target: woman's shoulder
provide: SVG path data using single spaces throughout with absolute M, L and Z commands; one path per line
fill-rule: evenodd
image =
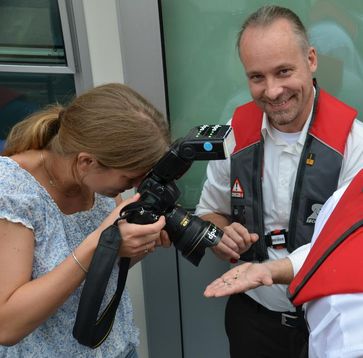
M 19 166 L 19 164 L 12 159 L 7 157 L 0 156 L 0 190 L 2 193 L 5 189 L 7 193 L 13 192 L 19 195 L 24 194 L 31 194 L 35 195 L 41 190 L 41 186 L 31 174 Z
M 18 165 L 19 164 L 10 158 L 0 156 L 0 218 L 4 218 L 12 222 L 18 222 L 22 223 L 29 228 L 34 228 L 37 224 L 38 220 L 41 216 L 44 205 L 44 200 L 46 196 L 44 191 L 40 185 L 32 175 Z

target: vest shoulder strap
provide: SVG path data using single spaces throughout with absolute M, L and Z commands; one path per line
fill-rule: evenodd
M 259 107 L 253 102 L 250 102 L 246 104 L 237 108 L 234 113 L 231 124 L 233 129 L 236 142 L 236 146 L 233 152 L 237 152 L 242 149 L 247 147 L 260 141 L 261 135 L 261 129 L 262 123 L 263 113 Z
M 343 155 L 347 138 L 354 120 L 357 116 L 357 110 L 340 101 L 323 90 L 320 89 L 319 99 L 316 110 L 316 119 L 310 129 L 310 134 L 317 138 L 324 143 L 338 152 Z

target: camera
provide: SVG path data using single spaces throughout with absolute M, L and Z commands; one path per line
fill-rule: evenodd
M 90 265 L 82 291 L 75 323 L 73 329 L 73 336 L 82 344 L 92 348 L 96 348 L 105 341 L 111 331 L 117 309 L 123 292 L 129 269 L 130 257 L 121 257 L 118 264 L 119 270 L 116 292 L 103 312 L 99 314 L 108 281 L 119 253 L 119 248 L 122 241 L 117 223 L 121 219 L 125 219 L 130 223 L 144 224 L 152 223 L 158 220 L 161 215 L 165 215 L 166 221 L 165 229 L 174 245 L 193 265 L 198 266 L 205 252 L 205 248 L 217 245 L 224 233 L 210 222 L 204 221 L 190 213 L 177 204 L 180 192 L 175 182 L 186 172 L 195 160 L 217 160 L 227 158 L 235 147 L 235 142 L 232 127 L 225 125 L 202 125 L 192 129 L 187 136 L 174 142 L 166 153 L 151 170 L 138 187 L 138 191 L 141 195 L 139 201 L 129 204 L 121 210 L 119 218 L 111 225 L 102 232 Z
M 175 182 L 187 171 L 195 160 L 217 160 L 226 159 L 234 149 L 235 141 L 232 128 L 228 125 L 203 125 L 192 128 L 186 136 L 175 141 L 166 153 L 151 170 L 140 184 L 137 190 L 141 195 L 139 200 L 124 207 L 120 213 L 120 217 L 131 223 L 146 224 L 156 222 L 162 214 L 166 219 L 165 229 L 175 247 L 181 252 L 183 256 L 197 267 L 205 253 L 205 248 L 217 245 L 223 235 L 223 231 L 210 222 L 202 220 L 177 204 L 180 192 Z

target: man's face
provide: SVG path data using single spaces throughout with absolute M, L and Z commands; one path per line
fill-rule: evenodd
M 288 21 L 281 19 L 265 27 L 250 27 L 246 29 L 241 38 L 240 45 L 240 55 L 248 80 L 251 95 L 255 102 L 267 115 L 271 124 L 278 129 L 285 132 L 296 132 L 301 130 L 309 115 L 313 101 L 312 75 L 317 67 L 317 56 L 314 48 L 309 48 L 307 52 L 303 50 L 296 34 L 294 34 Z

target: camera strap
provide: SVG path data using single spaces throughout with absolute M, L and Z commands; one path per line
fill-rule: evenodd
M 102 344 L 108 336 L 111 331 L 116 313 L 125 285 L 129 268 L 130 258 L 121 258 L 119 262 L 119 271 L 116 291 L 107 306 L 99 316 L 98 315 L 106 289 L 108 281 L 117 258 L 120 245 L 122 240 L 117 223 L 119 219 L 103 231 L 101 235 L 90 265 L 82 291 L 79 304 L 75 323 L 73 329 L 73 335 L 80 344 L 88 346 L 92 348 L 96 348 Z

